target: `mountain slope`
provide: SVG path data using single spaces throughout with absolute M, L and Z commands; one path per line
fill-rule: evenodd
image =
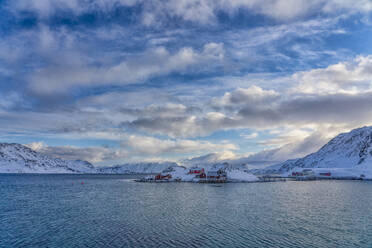
M 0 173 L 95 173 L 96 169 L 89 162 L 77 160 L 78 161 L 68 161 L 56 158 L 49 157 L 49 156 L 38 153 L 27 147 L 19 144 L 0 143 Z
M 292 170 L 295 168 L 332 168 L 363 169 L 372 170 L 372 127 L 363 127 L 361 128 L 355 129 L 347 133 L 340 134 L 331 140 L 316 152 L 299 159 L 292 159 L 279 164 L 268 167 L 264 171 L 267 173 L 284 173 Z

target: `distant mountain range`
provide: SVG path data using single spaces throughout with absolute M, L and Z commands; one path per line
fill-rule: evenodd
M 88 173 L 111 174 L 158 173 L 171 166 L 180 165 L 173 162 L 153 162 L 131 163 L 106 167 L 95 167 L 87 161 L 76 160 L 72 161 L 55 158 L 36 152 L 25 146 L 17 144 L 0 143 L 0 173 Z M 286 173 L 292 170 L 302 168 L 340 168 L 372 169 L 372 127 L 362 127 L 351 131 L 351 132 L 339 134 L 316 152 L 299 159 L 293 159 L 267 167 L 265 169 L 255 170 L 259 173 Z M 217 154 L 209 154 L 204 156 L 180 161 L 180 164 L 187 167 L 198 166 L 208 169 L 218 166 L 222 166 L 226 168 L 242 169 L 246 170 L 248 164 L 252 163 L 252 157 L 236 159 L 225 159 Z
M 368 127 L 364 127 L 352 130 L 351 132 L 340 134 L 331 140 L 316 152 L 299 159 L 292 159 L 263 169 L 262 172 L 269 173 L 285 173 L 297 168 L 339 168 L 367 170 L 372 170 L 372 126 Z
M 20 144 L 0 143 L 0 173 L 79 173 L 102 174 L 147 174 L 158 173 L 172 166 L 178 166 L 179 164 L 172 162 L 150 162 L 130 163 L 119 165 L 100 167 L 95 167 L 87 161 L 75 160 L 63 160 L 58 158 L 54 158 L 44 154 L 36 152 L 28 147 Z M 242 168 L 246 169 L 245 165 L 240 165 L 233 163 L 228 163 L 216 154 L 209 154 L 204 156 L 191 159 L 182 160 L 180 164 L 181 164 L 187 167 L 196 166 L 201 166 L 205 168 L 209 168 L 223 165 L 225 168 Z
M 158 173 L 171 166 L 177 166 L 177 164 L 172 162 L 154 163 L 138 163 L 119 165 L 108 167 L 95 167 L 90 163 L 86 161 L 76 160 L 63 160 L 58 158 L 54 158 L 34 151 L 26 146 L 18 144 L 0 143 L 0 173 L 79 173 L 102 174 L 120 174 L 143 173 Z

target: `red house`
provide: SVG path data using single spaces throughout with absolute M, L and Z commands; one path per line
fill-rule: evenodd
M 206 174 L 204 168 L 193 167 L 195 168 L 191 168 L 188 173 L 188 174 L 192 174 L 195 175 L 196 178 L 206 178 Z
M 303 173 L 299 172 L 292 172 L 292 176 L 303 176 Z
M 200 174 L 204 173 L 204 168 L 200 168 L 194 167 L 196 168 L 192 168 L 190 169 L 188 174 Z
M 331 172 L 322 172 L 324 173 L 319 173 L 320 176 L 324 176 L 329 177 L 331 176 Z
M 170 179 L 173 177 L 169 174 L 164 175 L 160 173 L 161 174 L 159 174 L 155 176 L 155 180 L 159 180 Z

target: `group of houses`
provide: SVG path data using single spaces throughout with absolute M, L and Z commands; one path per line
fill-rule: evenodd
M 330 171 L 326 171 L 316 172 L 314 170 L 310 169 L 304 169 L 301 171 L 293 171 L 291 175 L 291 176 L 296 178 L 299 179 L 308 179 L 308 180 L 313 179 L 320 178 L 318 179 L 325 178 L 330 178 L 332 177 L 332 173 Z
M 227 173 L 225 169 L 221 168 L 217 168 L 206 170 L 200 167 L 193 167 L 189 169 L 180 166 L 182 169 L 181 173 L 177 173 L 177 168 L 171 167 L 152 177 L 148 178 L 148 180 L 157 182 L 178 181 L 194 181 L 202 183 L 222 183 L 227 182 Z
M 202 179 L 204 179 L 199 181 L 201 182 L 226 182 L 227 180 L 227 174 L 225 170 L 226 169 L 221 168 L 217 169 L 211 169 L 207 171 L 204 170 L 204 168 L 194 167 L 195 168 L 191 168 L 188 173 L 190 175 L 194 175 L 196 179 L 197 178 Z
M 365 170 L 352 169 L 348 168 L 304 168 L 306 169 L 292 171 L 290 175 L 288 176 L 293 178 L 296 180 L 311 180 L 332 179 L 356 180 L 367 180 L 365 172 Z

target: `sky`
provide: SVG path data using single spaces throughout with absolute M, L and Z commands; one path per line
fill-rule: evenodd
M 27 145 L 37 151 L 65 159 L 84 159 L 98 166 L 143 161 L 180 161 L 210 154 L 219 159 L 250 158 L 255 161 L 281 161 L 302 156 L 317 150 L 336 134 L 372 123 L 372 1 L 368 0 L 149 0 L 0 0 L 0 142 L 19 143 Z

